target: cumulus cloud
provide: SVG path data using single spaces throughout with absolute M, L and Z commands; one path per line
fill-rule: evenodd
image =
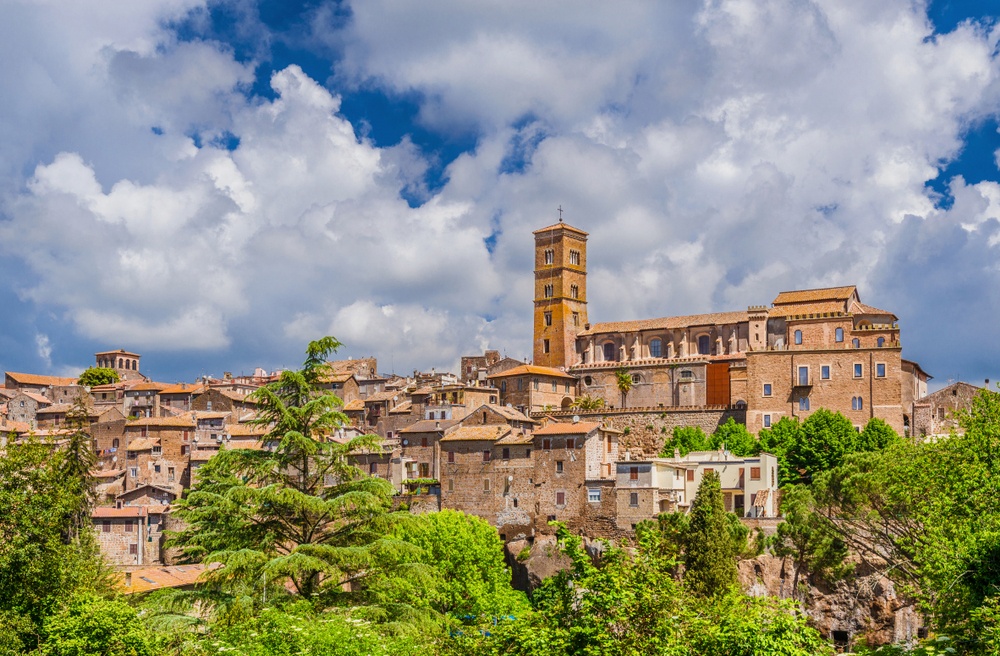
M 395 0 L 353 2 L 349 21 L 332 21 L 330 8 L 314 7 L 304 43 L 337 54 L 329 80 L 291 64 L 271 76 L 272 98 L 250 96 L 256 61 L 238 61 L 221 36 L 184 41 L 168 27 L 178 17 L 207 16 L 200 3 L 175 0 L 93 17 L 80 8 L 60 17 L 58 4 L 4 8 L 23 28 L 0 22 L 0 49 L 12 64 L 0 81 L 20 93 L 0 111 L 0 165 L 7 174 L 0 232 L 0 254 L 31 272 L 15 282 L 24 303 L 62 313 L 81 337 L 138 348 L 237 352 L 256 348 L 255 360 L 287 361 L 304 340 L 331 331 L 358 353 L 389 357 L 400 368 L 454 366 L 460 354 L 491 346 L 521 358 L 530 349 L 532 230 L 554 221 L 560 204 L 568 221 L 590 232 L 590 318 L 594 321 L 731 309 L 768 302 L 782 289 L 858 283 L 863 299 L 896 311 L 903 320 L 905 353 L 933 370 L 951 360 L 975 372 L 991 345 L 974 346 L 973 331 L 943 348 L 936 341 L 946 317 L 969 316 L 986 323 L 1000 308 L 977 301 L 975 281 L 996 281 L 998 184 L 951 181 L 952 207 L 940 209 L 924 186 L 961 150 L 967 128 L 996 110 L 998 95 L 997 29 L 965 23 L 949 34 L 933 34 L 922 5 L 904 0 L 711 0 L 659 3 L 481 5 L 439 0 L 415 6 Z M 448 164 L 441 188 L 430 193 L 423 177 L 435 162 L 410 139 L 382 145 L 343 116 L 341 95 L 372 89 L 418 102 L 417 128 L 448 138 L 473 136 L 474 147 Z

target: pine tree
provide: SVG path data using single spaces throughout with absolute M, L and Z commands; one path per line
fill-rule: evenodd
M 692 592 L 703 597 L 724 594 L 737 585 L 736 548 L 724 508 L 720 480 L 713 471 L 704 475 L 692 505 L 689 525 L 685 538 L 685 563 L 684 584 Z

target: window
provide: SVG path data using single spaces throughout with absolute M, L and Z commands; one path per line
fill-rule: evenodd
M 377 464 L 376 462 L 373 462 L 369 463 L 369 474 L 374 476 L 377 472 Z
M 114 438 L 112 444 L 112 448 L 115 449 L 119 448 L 120 443 L 119 438 Z
M 853 367 L 853 374 L 855 378 L 861 378 L 863 375 L 863 365 L 860 363 L 855 363 Z
M 502 459 L 505 460 L 509 460 L 510 456 L 510 451 L 509 447 L 506 447 L 502 448 Z
M 690 469 L 686 471 L 686 481 L 691 482 L 695 480 L 695 471 Z
M 802 332 L 801 330 L 798 330 L 794 331 L 794 342 L 797 346 L 802 344 Z
M 552 381 L 551 386 L 551 391 L 553 392 L 557 392 L 558 390 L 556 381 Z
M 449 492 L 454 492 L 454 479 L 449 479 L 447 488 Z
M 808 396 L 804 396 L 799 398 L 799 411 L 807 411 L 810 409 L 809 398 Z
M 552 284 L 546 284 L 544 287 L 543 294 L 545 298 L 550 298 L 554 296 L 554 288 Z
M 483 479 L 483 492 L 485 493 L 489 493 L 491 488 L 489 479 Z
M 863 397 L 852 397 L 852 410 L 863 410 Z
M 880 378 L 884 378 L 886 374 L 885 371 L 885 363 L 876 363 L 876 377 Z
M 694 375 L 692 371 L 690 370 L 681 370 L 680 375 L 681 379 L 692 379 Z
M 570 392 L 570 387 L 569 383 L 565 383 L 564 388 L 564 392 L 565 394 L 569 394 Z
M 168 480 L 170 481 L 174 481 L 175 477 L 175 468 L 173 467 L 168 467 Z
M 826 380 L 830 380 L 830 365 L 821 365 L 821 379 Z
M 550 450 L 551 448 L 551 439 L 545 438 L 547 439 L 543 439 L 542 446 L 543 450 Z
M 857 338 L 853 338 L 852 341 L 852 346 L 855 348 L 860 348 L 860 340 Z
M 763 416 L 763 427 L 767 428 L 771 427 L 771 416 L 770 414 L 766 414 L 764 415 Z
M 570 254 L 569 257 L 571 265 L 580 265 L 580 252 L 576 250 L 570 250 Z
M 573 326 L 580 326 L 579 321 L 580 317 L 578 312 L 573 312 L 572 315 L 572 322 Z
M 758 467 L 750 467 L 750 480 L 760 480 L 761 476 L 761 469 L 758 465 Z
M 550 340 L 548 339 L 544 339 L 543 342 L 543 353 L 549 353 L 550 351 Z
M 506 393 L 507 389 L 507 385 L 506 380 L 502 380 L 500 386 L 500 390 L 502 393 Z
M 531 449 L 529 448 L 528 447 L 525 451 L 525 456 L 526 458 L 530 458 L 531 454 Z
M 546 249 L 544 252 L 544 264 L 550 265 L 554 263 L 554 251 L 551 249 Z
M 638 480 L 639 469 L 638 466 L 630 466 L 629 471 L 629 480 Z
M 799 366 L 798 369 L 798 384 L 801 386 L 805 386 L 809 385 L 809 371 L 808 366 Z
M 588 488 L 588 502 L 596 503 L 601 501 L 601 492 L 600 488 Z
M 566 449 L 573 449 L 575 446 L 575 439 L 573 438 L 568 438 L 566 441 Z
M 638 494 L 637 492 L 631 492 L 629 498 L 629 505 L 632 507 L 638 507 L 639 503 Z
M 137 555 L 138 547 L 138 545 L 133 543 L 129 545 L 129 554 L 132 555 Z
M 556 493 L 556 506 L 565 506 L 565 492 L 560 491 Z
M 552 313 L 550 312 L 545 312 L 543 316 L 544 316 L 544 322 L 545 326 L 552 326 Z
M 835 329 L 835 341 L 838 343 L 842 343 L 844 340 L 844 329 L 839 327 Z
M 763 396 L 766 397 L 770 397 L 772 394 L 772 386 L 770 383 L 767 383 L 763 384 Z
M 649 343 L 649 347 L 650 357 L 657 358 L 662 357 L 662 341 L 659 339 L 652 339 Z
M 420 478 L 430 478 L 430 463 L 420 463 L 419 467 L 420 471 Z
M 584 379 L 584 383 L 586 386 L 590 386 L 594 383 L 591 376 L 585 376 Z
M 136 478 L 138 474 L 138 468 L 136 467 L 131 467 L 129 473 L 131 478 Z
M 154 467 L 154 472 L 156 473 L 160 473 L 161 471 L 161 465 L 157 464 L 155 464 Z
M 532 380 L 532 386 L 533 390 L 538 391 L 539 389 L 539 380 L 536 378 Z
M 638 374 L 633 374 L 631 378 L 634 385 L 635 384 L 639 384 L 641 381 L 641 376 Z
M 158 446 L 153 446 L 151 450 L 152 455 L 161 455 L 162 453 L 162 447 L 157 445 Z
M 102 532 L 107 533 L 111 532 L 111 522 L 108 520 L 103 520 L 102 523 Z
M 125 532 L 134 532 L 134 526 L 131 520 L 126 520 L 124 524 L 124 528 Z
M 455 463 L 455 452 L 451 451 L 449 451 L 447 455 L 447 462 L 450 463 Z
M 706 355 L 710 354 L 710 339 L 708 335 L 702 335 L 698 337 L 698 354 L 702 355 Z
M 570 294 L 571 298 L 575 299 L 579 299 L 579 286 L 573 283 L 570 287 Z
M 564 462 L 560 460 L 561 461 L 556 461 L 556 474 L 560 474 L 564 472 Z
M 885 341 L 884 337 L 879 337 L 877 340 L 877 347 L 881 348 L 882 347 L 884 346 Z
M 604 361 L 615 361 L 615 347 L 613 343 L 609 342 L 603 344 L 603 357 Z

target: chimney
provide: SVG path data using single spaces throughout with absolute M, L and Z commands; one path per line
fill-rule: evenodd
M 127 587 L 131 587 L 132 585 L 132 573 L 130 572 L 126 572 L 124 573 L 125 579 L 125 586 Z
M 442 427 L 441 426 L 440 421 L 435 421 L 435 429 L 438 430 Z

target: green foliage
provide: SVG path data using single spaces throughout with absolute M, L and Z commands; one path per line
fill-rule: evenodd
M 186 522 L 186 528 L 171 538 L 171 543 L 181 547 L 188 559 L 221 564 L 210 573 L 205 590 L 217 607 L 236 613 L 236 619 L 261 607 L 266 599 L 285 594 L 287 584 L 297 594 L 323 607 L 363 590 L 365 577 L 380 567 L 405 562 L 413 549 L 385 537 L 396 514 L 389 512 L 393 488 L 386 480 L 368 476 L 349 462 L 348 456 L 361 450 L 380 451 L 381 439 L 374 435 L 359 436 L 344 443 L 328 439 L 346 420 L 339 398 L 316 387 L 328 373 L 326 359 L 340 344 L 329 336 L 309 344 L 303 369 L 283 372 L 279 380 L 256 391 L 252 395 L 258 406 L 258 423 L 272 428 L 264 440 L 276 444 L 274 451 L 223 450 L 199 470 L 199 481 L 177 506 L 176 514 Z
M 622 366 L 615 371 L 615 380 L 622 399 L 622 408 L 627 407 L 627 396 L 633 386 L 633 382 L 632 375 L 626 367 Z
M 663 457 L 674 457 L 674 450 L 679 450 L 681 457 L 692 451 L 700 451 L 711 450 L 711 443 L 708 437 L 701 428 L 692 426 L 684 427 L 679 426 L 674 428 L 670 439 L 666 440 L 660 454 Z
M 151 636 L 132 607 L 121 601 L 103 599 L 92 594 L 82 594 L 73 598 L 68 604 L 46 620 L 45 625 L 46 638 L 39 650 L 40 656 L 152 656 L 157 653 Z
M 421 581 L 422 589 L 412 590 L 414 597 L 409 601 L 419 601 L 438 613 L 459 616 L 468 615 L 490 619 L 499 616 L 518 614 L 527 609 L 527 599 L 510 587 L 511 573 L 504 561 L 503 546 L 495 529 L 485 520 L 453 510 L 443 510 L 439 512 L 421 515 L 400 523 L 391 531 L 391 536 L 420 548 L 415 561 L 428 566 L 431 572 L 426 581 Z M 385 577 L 388 584 L 384 592 L 390 595 L 408 595 L 411 591 L 400 585 L 399 577 Z
M 759 433 L 758 438 L 761 451 L 775 455 L 778 462 L 778 481 L 779 487 L 798 481 L 799 473 L 791 469 L 788 459 L 788 452 L 793 449 L 800 439 L 801 425 L 797 418 L 787 417 L 782 418 L 768 429 L 764 429 Z
M 887 562 L 887 570 L 904 592 L 915 596 L 941 633 L 950 636 L 959 653 L 980 654 L 993 653 L 991 643 L 997 626 L 993 609 L 1000 584 L 1000 472 L 1000 395 L 982 390 L 974 399 L 971 410 L 958 418 L 965 432 L 933 443 L 910 444 L 899 440 L 883 451 L 854 454 L 839 468 L 817 478 L 813 491 L 825 517 L 853 551 L 873 562 Z
M 710 442 L 713 449 L 719 449 L 724 447 L 733 454 L 739 457 L 746 457 L 756 455 L 761 451 L 757 441 L 744 424 L 738 423 L 730 416 L 725 423 L 719 426 L 713 434 Z
M 736 557 L 741 550 L 734 539 L 733 526 L 724 509 L 719 477 L 713 472 L 709 472 L 702 479 L 691 508 L 689 525 L 684 538 L 685 560 L 684 585 L 692 593 L 702 596 L 713 596 L 725 594 L 737 585 Z M 745 528 L 742 538 L 745 544 Z
M 82 386 L 91 387 L 115 383 L 121 379 L 118 374 L 114 369 L 105 367 L 90 367 L 82 372 L 77 382 Z
M 901 438 L 886 422 L 878 418 L 871 418 L 859 435 L 858 444 L 858 451 L 881 451 L 899 442 Z
M 798 590 L 799 578 L 803 571 L 831 580 L 846 573 L 844 562 L 847 552 L 846 545 L 827 520 L 814 511 L 815 502 L 811 491 L 807 486 L 791 485 L 782 489 L 781 512 L 784 521 L 779 524 L 772 539 L 772 550 L 775 555 L 790 558 L 794 565 L 792 591 Z
M 588 411 L 589 410 L 598 410 L 604 407 L 605 403 L 603 398 L 598 397 L 594 397 L 588 394 L 584 394 L 576 398 L 572 403 L 570 407 L 573 409 Z
M 817 473 L 829 470 L 839 465 L 847 454 L 857 451 L 859 444 L 859 435 L 851 423 L 843 415 L 821 408 L 811 414 L 802 425 L 796 441 L 786 453 L 789 469 L 798 473 L 800 482 L 809 482 Z

